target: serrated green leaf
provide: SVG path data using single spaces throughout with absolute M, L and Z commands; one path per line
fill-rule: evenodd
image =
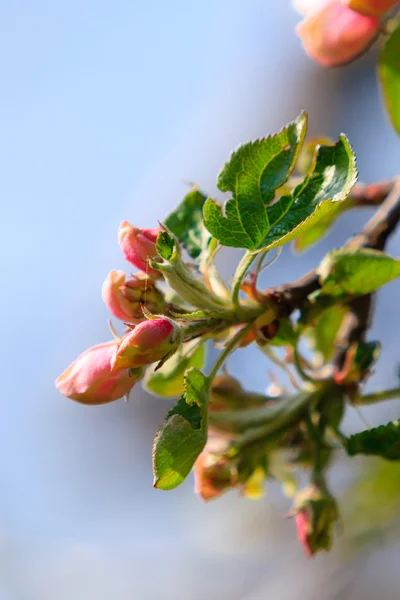
M 321 354 L 324 362 L 325 363 L 330 361 L 333 355 L 336 339 L 340 326 L 347 311 L 346 307 L 340 305 L 336 305 L 329 308 L 322 313 L 314 324 L 306 330 L 306 336 L 310 343 L 312 350 Z
M 400 275 L 400 260 L 394 259 L 382 252 L 370 249 L 348 249 L 345 248 L 328 253 L 317 270 L 322 286 L 323 293 L 337 297 L 348 294 L 355 295 L 362 295 L 371 293 Z
M 387 112 L 396 131 L 400 134 L 400 24 L 396 29 L 392 31 L 382 46 L 380 52 L 378 66 L 380 81 L 383 95 Z
M 203 206 L 206 200 L 206 196 L 195 187 L 186 195 L 180 204 L 165 220 L 165 224 L 168 228 L 177 238 L 187 250 L 189 254 L 192 258 L 197 258 L 207 245 L 211 237 L 209 233 L 204 226 L 203 221 Z
M 154 486 L 159 489 L 170 490 L 180 485 L 190 472 L 197 458 L 204 448 L 207 439 L 209 383 L 207 379 L 198 369 L 190 368 L 184 375 L 185 392 L 175 406 L 167 415 L 165 423 L 161 426 L 154 441 L 153 450 L 153 462 Z
M 233 196 L 225 205 L 225 216 L 223 216 L 221 207 L 209 198 L 204 205 L 204 222 L 207 229 L 223 245 L 255 250 L 263 240 L 269 228 L 267 206 L 274 198 L 275 190 L 283 185 L 293 170 L 300 148 L 305 136 L 307 125 L 307 116 L 303 112 L 295 121 L 289 124 L 278 134 L 239 146 L 232 154 L 220 173 L 217 182 L 220 190 L 224 192 L 231 191 Z
M 350 456 L 361 454 L 379 456 L 391 460 L 400 460 L 400 424 L 398 420 L 376 428 L 370 429 L 351 436 L 348 441 L 347 447 L 347 451 Z
M 268 208 L 268 214 L 270 225 L 270 230 L 260 245 L 260 251 L 269 250 L 289 242 L 313 228 L 322 220 L 328 219 L 331 212 L 337 210 L 337 203 L 343 202 L 347 198 L 357 179 L 357 171 L 354 153 L 346 137 L 342 134 L 336 144 L 332 146 L 318 146 L 313 163 L 308 174 L 300 185 L 296 187 L 290 195 L 281 197 L 277 202 Z
M 175 243 L 174 239 L 165 231 L 161 231 L 158 236 L 156 242 L 156 248 L 159 255 L 166 260 L 170 259 L 174 251 Z
M 184 391 L 184 375 L 186 370 L 191 367 L 202 369 L 205 358 L 205 349 L 204 345 L 198 345 L 198 341 L 194 340 L 183 345 L 159 370 L 155 371 L 151 368 L 147 369 L 143 383 L 143 387 L 149 392 L 158 396 L 169 398 L 180 396 Z

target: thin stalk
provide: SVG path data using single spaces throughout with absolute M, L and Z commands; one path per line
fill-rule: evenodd
M 241 284 L 248 270 L 253 262 L 255 258 L 254 254 L 248 251 L 246 251 L 239 264 L 236 270 L 233 278 L 231 291 L 232 297 L 232 303 L 235 311 L 239 316 L 241 312 L 241 307 L 239 297 Z
M 311 376 L 307 374 L 303 368 L 297 345 L 296 345 L 293 350 L 293 360 L 296 368 L 299 374 L 304 381 L 306 381 L 311 382 L 315 384 L 315 379 Z
M 348 440 L 347 438 L 341 431 L 338 427 L 331 425 L 329 425 L 327 429 L 334 435 L 341 445 L 345 448 L 347 447 Z
M 244 336 L 251 330 L 252 324 L 250 323 L 235 334 L 224 349 L 218 356 L 208 376 L 209 383 L 211 383 L 221 367 L 222 367 L 225 361 L 228 357 L 235 349 L 237 345 Z
M 271 348 L 267 345 L 263 345 L 257 344 L 260 349 L 269 359 L 283 370 L 289 379 L 293 387 L 297 390 L 301 390 L 301 387 L 297 381 L 289 367 L 285 361 L 280 359 Z
M 394 388 L 394 389 L 378 392 L 361 396 L 352 403 L 356 406 L 363 406 L 372 404 L 392 399 L 400 398 L 400 388 Z

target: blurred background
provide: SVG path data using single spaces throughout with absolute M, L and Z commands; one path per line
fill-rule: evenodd
M 288 0 L 277 2 L 254 0 L 157 1 L 99 0 L 57 2 L 17 0 L 0 4 L 1 147 L 1 229 L 3 344 L 0 472 L 3 490 L 0 496 L 0 600 L 154 600 L 256 600 L 265 598 L 394 600 L 399 597 L 400 575 L 395 557 L 399 549 L 400 469 L 389 464 L 357 461 L 333 467 L 332 481 L 343 502 L 344 530 L 331 554 L 307 561 L 296 539 L 294 523 L 284 517 L 291 506 L 274 484 L 268 486 L 265 501 L 251 502 L 231 493 L 215 503 L 203 504 L 193 495 L 191 478 L 175 491 L 163 492 L 152 489 L 151 450 L 153 436 L 170 403 L 135 389 L 128 404 L 122 401 L 96 408 L 85 407 L 65 399 L 54 389 L 54 380 L 83 349 L 111 338 L 100 293 L 102 283 L 110 269 L 127 269 L 117 246 L 117 228 L 123 218 L 142 227 L 153 227 L 177 204 L 193 181 L 218 198 L 215 182 L 218 170 L 238 143 L 274 132 L 306 108 L 310 116 L 310 133 L 333 136 L 346 132 L 357 154 L 361 181 L 370 182 L 393 177 L 400 169 L 399 143 L 384 116 L 376 83 L 374 50 L 352 66 L 325 72 L 306 57 L 293 30 L 299 19 Z M 397 385 L 400 284 L 396 281 L 382 290 L 370 339 L 381 338 L 384 348 L 378 371 L 368 384 L 369 391 Z M 295 260 L 290 247 L 264 275 L 265 286 L 295 279 L 318 261 L 327 249 L 340 244 L 361 227 L 369 215 L 369 211 L 347 214 L 323 243 Z M 250 388 L 263 391 L 268 383 L 268 366 L 257 350 L 237 353 L 229 364 Z M 372 424 L 397 416 L 395 402 L 363 411 L 363 418 Z M 349 415 L 345 430 L 366 428 L 359 415 Z M 227 253 L 223 265 L 226 276 L 231 274 L 237 256 Z M 389 253 L 400 255 L 399 235 L 391 239 Z

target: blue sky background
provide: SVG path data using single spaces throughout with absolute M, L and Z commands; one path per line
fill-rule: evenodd
M 310 111 L 311 131 L 336 136 L 344 129 L 357 151 L 362 179 L 369 181 L 394 176 L 399 163 L 398 142 L 384 119 L 374 79 L 373 62 L 329 73 L 316 67 L 304 55 L 293 31 L 298 18 L 288 2 L 226 0 L 195 2 L 128 1 L 49 2 L 7 1 L 0 5 L 1 142 L 0 147 L 2 213 L 0 243 L 2 264 L 3 370 L 0 471 L 4 490 L 0 498 L 0 595 L 5 600 L 140 598 L 225 598 L 254 600 L 262 586 L 267 562 L 270 568 L 269 592 L 274 586 L 289 599 L 296 590 L 278 575 L 278 566 L 296 565 L 302 554 L 295 545 L 292 523 L 281 520 L 282 506 L 271 512 L 265 503 L 252 504 L 230 496 L 215 505 L 203 506 L 192 494 L 190 481 L 180 490 L 165 495 L 151 489 L 151 439 L 166 409 L 166 403 L 135 391 L 128 406 L 121 402 L 92 410 L 64 400 L 54 389 L 53 379 L 86 347 L 109 338 L 106 311 L 101 302 L 100 287 L 110 268 L 126 268 L 118 249 L 116 232 L 121 219 L 152 228 L 179 200 L 186 191 L 185 182 L 194 180 L 215 195 L 215 176 L 232 148 L 242 141 L 275 131 L 305 108 Z M 301 258 L 294 266 L 290 250 L 269 272 L 267 285 L 301 275 L 331 244 L 338 243 L 359 228 L 359 215 L 341 224 L 325 246 Z M 399 314 L 391 296 L 400 290 L 395 282 L 382 296 L 380 324 L 386 327 L 386 358 L 380 381 L 393 382 Z M 253 388 L 264 389 L 267 369 L 256 353 L 243 366 L 243 355 L 233 357 L 232 364 Z M 301 578 L 305 586 L 322 575 L 314 569 Z M 381 151 L 389 159 L 375 162 Z M 279 562 L 276 548 L 286 556 Z

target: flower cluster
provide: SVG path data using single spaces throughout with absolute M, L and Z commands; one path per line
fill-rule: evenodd
M 166 306 L 163 294 L 156 286 L 154 279 L 160 275 L 157 271 L 149 267 L 148 260 L 158 255 L 155 244 L 159 229 L 139 229 L 124 221 L 119 228 L 119 243 L 126 259 L 143 272 L 128 279 L 123 271 L 111 271 L 103 284 L 102 293 L 103 300 L 113 316 L 123 321 L 127 326 L 127 331 L 121 339 L 100 344 L 90 348 L 78 357 L 56 380 L 56 386 L 64 396 L 85 404 L 104 404 L 128 395 L 135 383 L 141 379 L 144 373 L 144 366 L 161 360 L 175 351 L 180 344 L 180 329 L 176 323 L 162 314 Z M 163 316 L 153 317 L 159 312 Z
M 178 486 L 194 470 L 196 494 L 205 501 L 216 499 L 232 489 L 253 500 L 261 497 L 269 480 L 280 481 L 285 494 L 291 498 L 299 539 L 308 556 L 330 548 L 339 514 L 336 502 L 326 487 L 326 472 L 338 443 L 349 455 L 374 453 L 389 458 L 399 458 L 400 427 L 394 422 L 382 434 L 382 427 L 347 438 L 340 429 L 346 405 L 371 403 L 371 397 L 361 395 L 362 383 L 370 376 L 379 355 L 379 342 L 367 340 L 373 292 L 400 275 L 400 261 L 381 251 L 400 213 L 393 197 L 394 184 L 373 187 L 365 196 L 365 206 L 373 198 L 383 206 L 362 233 L 340 249 L 329 252 L 318 266 L 297 282 L 260 290 L 259 276 L 267 265 L 264 260 L 268 252 L 296 239 L 296 250 L 316 242 L 343 211 L 363 204 L 363 195 L 354 188 L 357 172 L 354 154 L 344 134 L 335 143 L 328 140 L 304 142 L 308 116 L 304 112 L 277 134 L 237 147 L 217 179 L 220 190 L 233 193 L 224 207 L 194 188 L 157 229 L 140 229 L 122 221 L 117 238 L 125 258 L 138 272 L 111 271 L 104 282 L 101 295 L 110 313 L 124 324 L 122 337 L 113 331 L 114 339 L 87 349 L 57 378 L 56 387 L 67 397 L 87 405 L 105 404 L 128 395 L 139 379 L 148 392 L 166 398 L 178 398 L 155 435 L 153 450 L 154 487 L 168 491 Z M 265 394 L 247 390 L 223 368 L 232 352 L 245 350 L 251 344 L 263 354 L 273 367 Z M 230 282 L 222 277 L 214 258 L 223 246 L 245 250 Z M 217 357 L 205 373 L 206 352 L 211 345 Z M 306 471 L 310 484 L 301 490 L 299 482 Z M 305 343 L 312 350 L 304 354 Z

